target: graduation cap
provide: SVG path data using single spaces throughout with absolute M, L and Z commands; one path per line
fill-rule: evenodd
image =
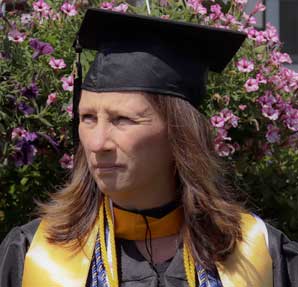
M 205 93 L 208 70 L 219 72 L 223 70 L 240 47 L 246 37 L 244 33 L 211 27 L 153 17 L 114 12 L 101 9 L 92 8 L 87 10 L 76 39 L 74 46 L 78 55 L 77 67 L 78 73 L 74 86 L 74 101 L 73 105 L 74 117 L 74 144 L 78 139 L 78 107 L 81 89 L 97 92 L 120 91 L 142 91 L 169 96 L 174 96 L 182 98 L 197 106 Z M 83 82 L 79 56 L 82 49 L 99 50 Z

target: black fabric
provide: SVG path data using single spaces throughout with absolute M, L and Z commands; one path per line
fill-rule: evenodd
M 217 72 L 221 72 L 239 49 L 246 37 L 245 33 L 182 22 L 161 19 L 161 18 L 120 13 L 93 8 L 87 10 L 74 44 L 76 48 L 79 43 L 80 48 L 98 50 L 96 57 L 82 85 L 82 89 L 97 92 L 120 91 L 143 91 L 179 97 L 187 100 L 195 106 L 199 104 L 205 94 L 208 69 Z
M 290 240 L 285 234 L 268 224 L 266 224 L 267 230 L 268 230 L 269 246 L 270 253 L 273 261 L 274 287 L 298 287 L 298 243 Z
M 22 278 L 23 272 L 24 261 L 25 255 L 32 241 L 34 235 L 41 220 L 36 219 L 27 224 L 20 227 L 16 227 L 12 229 L 3 241 L 0 246 L 0 287 L 21 287 Z
M 116 240 L 119 266 L 120 287 L 188 287 L 185 277 L 182 249 L 178 249 L 178 251 L 173 259 L 160 265 L 156 265 L 154 269 L 149 264 L 140 253 L 132 241 L 122 240 Z M 25 254 L 28 249 L 40 221 L 37 219 L 23 226 L 14 228 L 6 237 L 0 246 L 0 287 L 21 287 L 21 284 Z M 283 233 L 269 225 L 266 225 L 269 237 L 269 246 L 270 252 L 273 262 L 274 287 L 298 287 L 298 243 L 289 240 Z M 153 269 L 160 271 L 158 275 Z
M 145 216 L 147 216 L 157 218 L 161 218 L 165 216 L 177 208 L 180 204 L 180 202 L 178 201 L 174 201 L 162 206 L 154 208 L 141 210 L 133 209 L 126 209 L 115 204 L 113 205 L 120 209 L 124 210 Z
M 241 45 L 246 37 L 245 33 L 195 24 L 178 21 L 166 20 L 161 18 L 124 13 L 120 13 L 94 8 L 89 8 L 86 13 L 81 26 L 77 35 L 77 39 L 83 49 L 99 50 L 103 47 L 113 46 L 116 43 L 121 45 L 127 43 L 138 45 L 142 43 L 155 43 L 166 47 L 168 53 L 168 49 L 181 49 L 185 55 L 190 55 L 193 57 L 200 57 L 201 61 L 207 64 L 213 72 L 221 72 L 229 62 Z

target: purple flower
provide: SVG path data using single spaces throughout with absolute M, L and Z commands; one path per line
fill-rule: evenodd
M 278 143 L 280 140 L 279 128 L 274 126 L 270 124 L 267 127 L 267 129 L 266 138 L 269 143 Z
M 33 56 L 32 57 L 33 59 L 37 59 L 40 55 L 45 55 L 53 53 L 54 50 L 52 46 L 48 43 L 39 41 L 38 39 L 32 38 L 31 40 L 30 38 L 29 44 L 34 50 Z
M 29 86 L 22 88 L 21 92 L 22 96 L 24 96 L 28 98 L 29 99 L 35 99 L 38 95 L 39 91 L 37 86 L 35 82 L 32 82 Z
M 13 157 L 15 162 L 16 167 L 17 166 L 28 165 L 32 164 L 32 163 L 37 152 L 37 150 L 34 145 L 25 141 L 21 141 L 17 143 L 15 147 L 15 152 Z
M 292 130 L 296 132 L 298 131 L 298 110 L 291 107 L 287 107 L 285 111 L 286 113 L 283 118 L 284 120 L 284 122 L 288 129 Z
M 9 40 L 14 42 L 16 43 L 20 43 L 24 41 L 26 37 L 25 33 L 22 33 L 15 29 L 11 30 L 8 34 L 8 38 Z
M 59 162 L 62 168 L 67 169 L 72 169 L 73 167 L 73 155 L 71 155 L 71 156 L 65 153 L 61 159 L 60 158 Z
M 26 132 L 24 138 L 27 142 L 32 142 L 38 138 L 37 134 L 34 132 Z
M 64 2 L 60 9 L 62 9 L 60 10 L 69 16 L 74 16 L 78 13 L 75 6 L 67 2 Z
M 20 102 L 18 105 L 18 109 L 26 115 L 30 115 L 30 114 L 34 113 L 34 108 L 28 105 L 24 102 Z
M 66 65 L 63 59 L 56 59 L 53 57 L 52 56 L 49 62 L 49 64 L 53 69 L 57 70 L 55 69 L 62 69 L 66 67 Z
M 264 105 L 262 108 L 262 115 L 267 118 L 268 118 L 273 121 L 278 119 L 279 115 L 279 110 L 273 108 L 272 106 L 268 105 Z

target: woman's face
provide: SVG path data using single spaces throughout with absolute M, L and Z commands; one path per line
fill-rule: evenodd
M 80 140 L 84 149 L 90 170 L 100 190 L 111 197 L 118 205 L 132 205 L 127 207 L 134 208 L 138 201 L 143 202 L 142 207 L 146 209 L 146 205 L 160 205 L 172 199 L 167 197 L 173 196 L 173 184 L 174 180 L 173 169 L 173 161 L 168 140 L 166 123 L 153 107 L 144 94 L 136 92 L 106 92 L 98 93 L 83 90 L 79 106 L 80 121 L 79 128 Z

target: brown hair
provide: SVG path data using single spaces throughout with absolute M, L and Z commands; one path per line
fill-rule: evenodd
M 237 240 L 241 240 L 240 213 L 245 210 L 233 200 L 233 194 L 225 179 L 225 174 L 223 165 L 214 151 L 212 139 L 212 131 L 207 119 L 186 101 L 178 98 L 146 94 L 149 100 L 165 120 L 168 126 L 168 136 L 171 146 L 178 178 L 181 185 L 181 200 L 184 208 L 185 220 L 185 225 L 183 229 L 183 236 L 190 248 L 195 261 L 201 264 L 208 269 L 213 269 L 215 261 L 222 261 L 234 250 Z M 48 221 L 48 240 L 53 243 L 63 244 L 74 240 L 76 247 L 80 247 L 87 235 L 94 225 L 97 217 L 100 201 L 100 193 L 88 169 L 86 158 L 83 150 L 80 144 L 75 157 L 76 159 L 70 183 L 58 192 L 51 195 L 51 202 L 44 204 L 40 204 L 40 214 Z

